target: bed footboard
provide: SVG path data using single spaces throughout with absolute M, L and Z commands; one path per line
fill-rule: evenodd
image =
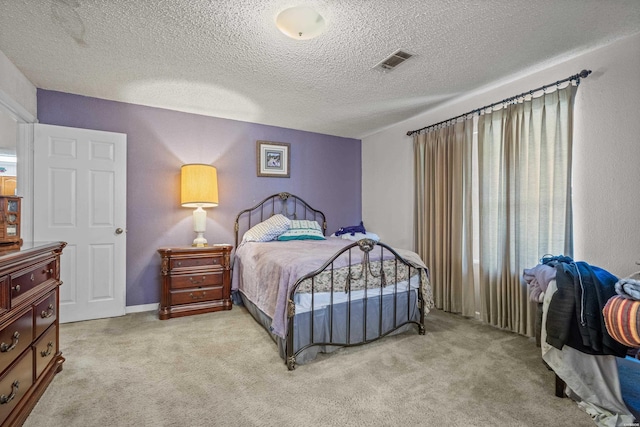
M 297 280 L 289 293 L 287 307 L 286 363 L 289 370 L 295 369 L 297 356 L 313 347 L 327 348 L 357 346 L 372 342 L 413 324 L 417 326 L 419 334 L 424 335 L 425 304 L 423 288 L 428 286 L 428 272 L 421 261 L 405 259 L 392 248 L 383 243 L 364 239 L 345 247 L 319 268 Z

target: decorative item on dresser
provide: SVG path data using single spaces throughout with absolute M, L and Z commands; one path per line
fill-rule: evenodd
M 13 246 L 18 247 L 21 245 L 22 241 L 20 233 L 21 202 L 21 198 L 17 196 L 0 196 L 0 250 L 7 249 L 7 246 Z
M 162 258 L 161 269 L 162 278 L 161 299 L 159 310 L 159 318 L 165 320 L 170 318 L 223 310 L 230 310 L 232 306 L 230 291 L 231 284 L 230 267 L 230 257 L 232 246 L 224 243 L 205 247 L 185 247 L 163 248 L 157 249 Z
M 25 243 L 21 248 L 0 249 L 0 425 L 5 426 L 21 426 L 57 372 L 62 370 L 64 359 L 59 348 L 59 299 L 58 288 L 61 284 L 60 279 L 60 256 L 66 242 L 54 242 L 52 243 Z

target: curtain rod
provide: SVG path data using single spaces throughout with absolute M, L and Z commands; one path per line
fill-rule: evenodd
M 408 137 L 424 130 L 436 127 L 445 123 L 454 121 L 460 118 L 475 114 L 498 105 L 507 103 L 525 96 L 530 95 L 541 90 L 544 90 L 555 85 L 559 85 L 562 83 L 575 80 L 578 86 L 581 78 L 585 78 L 593 71 L 589 70 L 582 70 L 580 73 L 573 75 L 561 80 L 559 80 L 554 83 L 547 84 L 535 89 L 530 90 L 503 100 L 498 102 L 493 103 L 457 116 L 419 129 L 407 132 Z

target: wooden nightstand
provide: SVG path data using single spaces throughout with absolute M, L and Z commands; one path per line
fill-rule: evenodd
M 161 248 L 157 250 L 162 257 L 161 270 L 162 277 L 161 300 L 159 310 L 159 318 L 163 320 L 171 318 L 223 310 L 230 310 L 232 306 L 230 291 L 231 284 L 230 263 L 231 245 L 221 244 L 204 247 L 187 247 Z

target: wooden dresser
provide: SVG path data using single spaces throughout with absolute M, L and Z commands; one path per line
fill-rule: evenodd
M 223 310 L 230 310 L 232 306 L 230 291 L 231 284 L 230 263 L 231 245 L 224 244 L 205 247 L 185 247 L 161 248 L 157 250 L 162 257 L 161 270 L 161 300 L 159 310 L 159 318 L 165 320 L 170 318 Z
M 60 275 L 60 255 L 66 243 L 62 242 L 33 244 L 27 243 L 16 249 L 0 249 L 0 425 L 5 426 L 21 426 L 55 375 L 62 370 L 64 359 L 59 348 L 59 323 L 58 319 Z

